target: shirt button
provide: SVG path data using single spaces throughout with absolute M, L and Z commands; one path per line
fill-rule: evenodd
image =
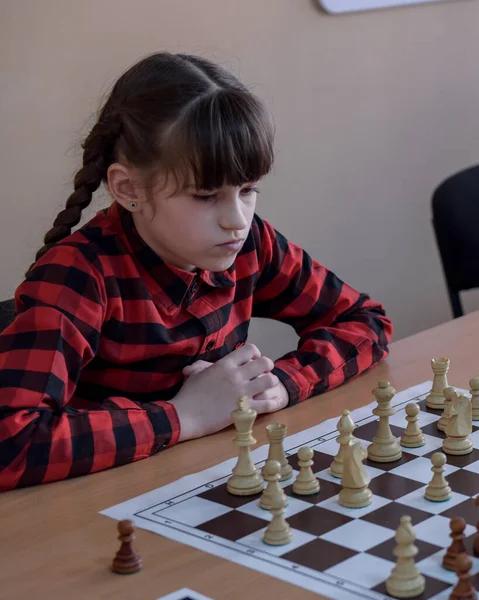
M 212 340 L 210 340 L 206 346 L 206 351 L 210 351 L 214 346 L 214 341 Z

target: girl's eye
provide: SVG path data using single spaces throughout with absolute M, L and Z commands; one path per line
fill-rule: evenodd
M 253 194 L 254 193 L 259 194 L 259 189 L 255 186 L 251 186 L 253 187 L 247 187 L 242 189 L 241 192 L 244 195 L 248 196 Z
M 208 201 L 213 199 L 216 198 L 216 194 L 209 194 L 207 195 L 195 195 L 193 196 L 195 200 L 204 201 Z

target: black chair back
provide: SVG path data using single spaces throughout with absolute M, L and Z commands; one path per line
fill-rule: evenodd
M 4 301 L 0 301 L 0 332 L 4 330 L 13 321 L 15 314 L 15 304 L 13 299 Z
M 445 180 L 434 192 L 432 202 L 433 225 L 439 250 L 454 317 L 462 316 L 463 312 L 462 304 L 459 295 L 460 291 L 479 287 L 479 166 L 469 168 L 454 175 Z

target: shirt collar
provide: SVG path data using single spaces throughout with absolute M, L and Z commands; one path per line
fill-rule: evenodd
M 116 229 L 130 252 L 136 261 L 161 289 L 166 294 L 168 299 L 177 307 L 181 305 L 190 287 L 198 285 L 199 279 L 210 287 L 221 288 L 234 287 L 234 280 L 235 262 L 229 269 L 217 272 L 202 270 L 191 272 L 181 269 L 166 262 L 147 245 L 138 233 L 133 220 L 132 214 L 114 200 L 107 210 L 107 214 L 113 223 L 120 225 Z

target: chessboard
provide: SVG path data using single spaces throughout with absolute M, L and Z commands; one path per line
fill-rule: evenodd
M 381 463 L 365 460 L 364 464 L 371 478 L 372 503 L 364 508 L 345 508 L 337 502 L 342 481 L 331 476 L 329 468 L 338 450 L 338 417 L 284 438 L 284 449 L 295 478 L 298 472 L 298 449 L 307 445 L 314 451 L 313 470 L 320 483 L 320 492 L 313 496 L 295 496 L 292 491 L 293 478 L 280 484 L 288 498 L 285 516 L 292 530 L 292 541 L 282 547 L 264 544 L 263 535 L 272 513 L 259 507 L 259 495 L 239 496 L 228 494 L 226 483 L 237 461 L 236 457 L 100 512 L 116 520 L 129 519 L 137 526 L 336 600 L 383 600 L 391 597 L 386 593 L 385 582 L 395 564 L 395 533 L 402 515 L 410 515 L 416 536 L 416 565 L 426 580 L 425 592 L 419 597 L 424 600 L 447 600 L 457 580 L 456 574 L 443 568 L 441 563 L 446 549 L 450 544 L 450 520 L 458 515 L 466 521 L 465 543 L 472 560 L 472 582 L 479 590 L 479 558 L 472 556 L 472 545 L 479 513 L 472 498 L 479 493 L 479 421 L 474 422 L 471 438 L 474 448 L 471 453 L 460 456 L 447 455 L 445 474 L 453 495 L 446 502 L 432 502 L 424 498 L 424 491 L 432 476 L 431 456 L 441 449 L 445 434 L 436 427 L 442 411 L 427 409 L 425 398 L 431 390 L 431 380 L 396 393 L 391 403 L 397 412 L 389 419 L 392 433 L 399 438 L 406 427 L 405 406 L 412 401 L 420 406 L 419 421 L 426 443 L 419 448 L 403 448 L 402 457 L 395 462 Z M 378 405 L 374 402 L 351 412 L 355 424 L 354 436 L 367 449 L 377 431 L 378 419 L 371 411 Z M 268 456 L 268 445 L 252 450 L 251 455 L 256 467 L 262 468 Z

